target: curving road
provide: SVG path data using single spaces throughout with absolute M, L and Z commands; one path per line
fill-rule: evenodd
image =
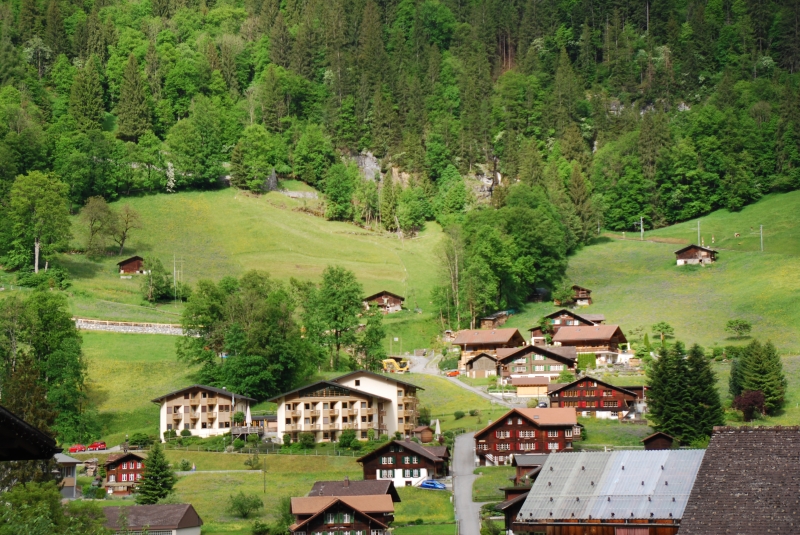
M 453 465 L 453 486 L 455 498 L 455 509 L 456 519 L 459 525 L 459 535 L 480 535 L 480 510 L 483 503 L 472 502 L 472 489 L 474 481 L 478 476 L 474 474 L 474 433 L 468 433 L 457 436 L 455 442 Z

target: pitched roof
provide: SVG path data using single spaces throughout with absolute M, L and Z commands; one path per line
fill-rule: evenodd
M 139 531 L 145 528 L 151 531 L 162 530 L 174 530 L 202 526 L 203 522 L 191 504 L 167 504 L 163 505 L 137 505 L 121 507 L 103 507 L 106 518 L 105 527 L 117 531 L 120 527 L 119 520 L 120 512 L 124 510 L 127 515 L 128 529 L 132 531 Z
M 426 425 L 421 425 L 413 429 L 413 432 L 421 432 L 427 430 L 433 431 L 433 430 L 430 426 Z
M 445 460 L 431 450 L 433 448 L 427 448 L 411 440 L 393 440 L 381 446 L 369 453 L 355 460 L 361 462 L 370 456 L 377 455 L 393 444 L 401 446 L 405 449 L 422 456 L 434 462 L 442 462 Z
M 26 422 L 4 407 L 0 406 L 0 426 L 3 430 L 3 438 L 0 442 L 0 461 L 21 460 L 49 460 L 57 453 L 61 452 L 63 448 L 57 447 L 55 440 Z
M 524 355 L 533 352 L 553 359 L 560 360 L 568 359 L 572 361 L 577 360 L 577 352 L 576 348 L 568 346 L 546 346 L 533 344 L 516 348 L 498 348 L 496 353 L 498 360 L 505 360 L 518 355 Z
M 647 442 L 653 439 L 662 437 L 667 438 L 673 441 L 677 440 L 673 437 L 663 432 L 658 431 L 642 439 L 640 442 Z
M 513 456 L 512 462 L 512 466 L 529 467 L 540 466 L 544 464 L 548 457 L 548 454 L 544 453 L 540 454 L 517 454 Z
M 405 386 L 420 390 L 425 390 L 421 387 L 412 383 L 396 379 L 397 378 L 384 375 L 367 370 L 361 369 L 339 376 L 330 380 L 333 382 L 337 382 L 345 378 L 358 374 L 362 374 L 382 379 L 404 385 Z
M 85 462 L 71 457 L 62 453 L 56 453 L 54 456 L 55 462 L 59 464 L 70 465 L 74 465 L 81 464 Z
M 446 459 L 450 457 L 449 450 L 447 446 L 440 445 L 434 446 L 425 445 L 423 446 L 435 455 L 443 459 Z
M 522 337 L 517 328 L 503 328 L 501 329 L 485 329 L 463 330 L 458 332 L 453 344 L 459 345 L 466 344 L 502 344 L 509 343 L 516 335 Z
M 266 400 L 271 402 L 295 393 L 312 392 L 324 387 L 331 387 L 338 388 L 367 397 L 377 397 L 383 399 L 388 399 L 381 396 L 346 386 L 336 382 L 333 379 L 328 381 L 318 381 L 278 395 Z
M 514 386 L 542 386 L 550 384 L 548 377 L 538 376 L 533 377 L 511 377 L 511 384 Z
M 638 397 L 637 393 L 626 389 L 625 387 L 617 386 L 590 376 L 584 376 L 569 383 L 561 385 L 559 388 L 549 391 L 549 394 L 553 394 L 571 388 L 580 383 L 587 380 L 596 382 L 599 385 L 615 390 L 620 391 L 633 396 Z
M 563 308 L 559 310 L 550 314 L 543 316 L 546 318 L 555 318 L 561 315 L 565 314 L 570 316 L 576 319 L 583 320 L 588 323 L 595 323 L 599 321 L 605 321 L 605 314 L 580 314 L 571 310 Z M 537 326 L 529 330 L 534 330 L 540 328 Z
M 293 524 L 289 527 L 290 531 L 295 531 L 299 528 L 309 523 L 328 509 L 338 503 L 345 503 L 343 498 L 339 498 L 333 497 L 329 504 L 307 519 L 301 522 Z M 388 526 L 365 513 L 356 509 L 355 513 L 368 519 L 372 523 L 384 528 L 387 528 Z
M 119 265 L 127 263 L 133 260 L 145 260 L 140 256 L 136 255 L 123 260 L 117 263 L 116 265 Z
M 508 508 L 514 505 L 524 501 L 527 497 L 528 493 L 526 492 L 516 497 L 498 504 L 494 506 L 496 510 L 503 511 Z
M 581 313 L 580 317 L 585 319 L 594 323 L 600 323 L 604 321 L 606 319 L 604 314 L 591 314 Z
M 394 504 L 391 496 L 387 494 L 380 494 L 376 495 L 327 496 L 291 497 L 291 506 L 292 514 L 299 515 L 313 515 L 325 509 L 338 499 L 355 509 L 365 513 L 378 513 L 385 514 L 394 512 Z
M 561 453 L 549 455 L 525 502 L 516 521 L 545 519 L 555 521 L 566 519 L 574 520 L 649 519 L 681 519 L 704 454 L 705 450 L 658 450 L 654 451 L 628 451 Z
M 715 427 L 688 502 L 681 525 L 680 535 L 716 535 L 721 534 L 752 535 L 765 533 L 784 534 L 797 534 L 800 521 L 800 508 L 797 503 L 800 492 L 800 427 Z
M 218 394 L 228 396 L 233 396 L 238 399 L 242 399 L 253 402 L 257 401 L 256 399 L 229 391 L 225 389 L 204 385 L 196 384 L 165 394 L 150 401 L 155 403 L 159 403 L 169 397 L 178 394 L 194 389 L 201 389 L 217 393 Z
M 334 481 L 319 481 L 315 482 L 308 496 L 340 496 L 378 495 L 385 494 L 391 496 L 393 502 L 400 502 L 401 500 L 392 480 L 367 480 L 351 481 L 338 480 Z
M 556 426 L 572 426 L 577 425 L 577 416 L 575 408 L 570 407 L 568 408 L 514 408 L 504 414 L 496 420 L 475 433 L 475 438 L 478 438 L 490 430 L 497 425 L 502 423 L 507 418 L 512 417 L 515 413 L 525 418 L 536 425 L 541 427 Z
M 479 318 L 483 320 L 487 319 L 492 320 L 504 317 L 506 317 L 509 315 L 508 311 L 503 310 L 505 311 L 499 311 L 489 315 Z
M 713 249 L 698 245 L 694 244 L 690 244 L 678 250 L 674 251 L 674 254 L 678 254 L 682 252 L 686 251 L 690 249 L 698 249 L 713 253 L 716 253 L 717 251 Z
M 379 292 L 374 294 L 363 298 L 363 301 L 369 301 L 383 295 L 389 295 L 399 299 L 400 300 L 404 302 L 405 298 L 397 294 L 387 291 L 381 291 Z
M 618 332 L 624 341 L 625 339 L 624 335 L 618 325 L 602 325 L 584 326 L 571 326 L 561 327 L 553 337 L 553 342 L 572 342 L 585 340 L 598 341 L 610 341 Z
M 571 286 L 571 288 L 577 290 L 583 290 L 591 292 L 591 290 L 587 288 L 579 286 L 579 285 L 576 284 Z
M 470 363 L 478 359 L 486 357 L 494 361 L 495 361 L 499 360 L 497 358 L 489 354 L 484 352 L 480 352 L 470 357 L 466 360 L 465 365 Z
M 128 452 L 129 453 L 112 454 L 107 457 L 104 464 L 107 466 L 112 463 L 120 460 L 125 458 L 132 457 L 142 461 L 145 461 L 147 457 L 147 454 L 140 453 Z

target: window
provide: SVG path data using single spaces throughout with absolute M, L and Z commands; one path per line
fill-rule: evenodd
M 336 515 L 333 513 L 326 513 L 325 516 L 325 523 L 327 524 L 331 524 L 335 523 L 336 519 Z
M 381 464 L 387 465 L 391 465 L 394 464 L 394 457 L 388 456 L 384 457 L 381 457 Z
M 508 418 L 507 421 L 507 425 L 513 425 L 513 420 L 512 418 Z
M 393 478 L 394 474 L 394 470 L 380 470 L 380 477 L 383 478 Z
M 517 425 L 523 425 L 523 421 L 522 418 L 518 418 L 517 421 Z
M 420 469 L 413 469 L 412 472 L 412 477 L 418 478 L 419 476 L 420 478 Z
M 597 387 L 597 385 L 596 381 L 590 381 L 588 386 Z
M 610 413 L 611 417 L 618 417 L 618 413 L 617 411 L 613 411 Z
M 618 401 L 614 400 L 616 401 L 604 401 L 603 404 L 604 407 L 618 407 Z
M 402 425 L 404 422 L 403 418 L 398 418 L 398 424 Z
M 110 474 L 109 477 L 109 482 L 112 483 L 116 482 L 116 478 L 114 474 Z
M 548 430 L 548 432 L 547 436 L 550 437 L 558 437 L 558 430 Z
M 538 355 L 538 354 L 534 356 L 534 360 L 541 361 L 541 360 L 545 360 L 545 357 L 542 355 Z
M 398 397 L 402 397 L 403 395 L 403 391 L 401 390 L 397 390 L 397 395 Z
M 534 366 L 534 371 L 544 371 L 544 366 L 542 365 L 538 365 Z
M 206 422 L 202 422 L 201 424 L 201 428 L 204 429 L 208 428 L 207 427 L 207 423 Z
M 123 462 L 122 465 L 122 469 L 128 469 L 128 464 L 127 462 Z
M 402 461 L 403 464 L 410 464 L 410 457 L 406 456 L 403 456 Z
M 568 429 L 564 431 L 564 436 L 567 438 L 571 438 L 573 435 L 573 433 L 572 429 Z
M 184 395 L 184 399 L 189 399 L 189 393 L 185 393 Z
M 287 425 L 291 425 L 292 421 L 292 419 L 290 418 L 286 418 L 285 420 L 285 424 Z
M 562 324 L 562 320 L 560 319 L 554 319 L 550 322 L 554 325 L 560 325 Z
M 521 438 L 535 438 L 535 431 L 533 430 L 522 430 L 518 432 L 518 437 Z
M 411 474 L 411 470 L 409 469 L 405 469 L 404 472 L 404 477 L 408 478 L 412 477 Z
M 603 390 L 603 397 L 609 397 L 613 396 L 613 391 L 611 390 Z
M 419 462 L 419 457 L 415 455 L 411 457 L 411 463 L 414 464 L 418 464 Z
M 403 404 L 398 404 L 398 410 L 401 411 L 405 408 L 404 407 Z
M 551 365 L 550 367 L 550 371 L 563 371 L 564 366 L 560 364 L 558 365 Z
M 563 407 L 578 407 L 578 402 L 576 401 L 564 401 L 562 404 Z
M 365 416 L 361 416 L 361 422 L 367 422 L 367 417 Z
M 510 431 L 508 430 L 497 430 L 496 433 L 496 438 L 509 438 L 510 436 Z
M 597 401 L 588 401 L 587 403 L 587 407 L 594 408 L 598 407 L 597 406 Z
M 203 392 L 201 395 L 202 398 L 205 399 L 207 398 L 207 393 Z
M 139 460 L 139 462 L 137 462 L 137 469 L 141 469 L 142 468 L 142 464 Z
M 366 439 L 368 438 L 368 434 L 367 431 L 361 431 L 361 439 Z
M 500 443 L 496 444 L 496 450 L 499 451 L 509 451 L 510 449 L 510 444 L 506 443 Z
M 224 428 L 230 428 L 230 422 L 224 422 Z
M 527 371 L 527 367 L 523 366 L 517 366 L 513 368 L 513 372 L 519 373 L 523 373 Z
M 172 430 L 173 428 L 172 424 L 167 424 L 167 430 Z
M 142 479 L 142 475 L 141 473 L 137 473 L 136 476 L 137 481 Z
M 478 444 L 477 449 L 480 451 L 487 451 L 488 449 L 488 444 Z
M 587 390 L 586 392 L 586 396 L 588 397 L 592 397 L 596 396 L 596 391 L 594 390 Z
M 323 440 L 329 440 L 330 438 L 330 433 L 328 432 L 324 432 L 323 435 Z
M 518 446 L 518 450 L 521 451 L 529 451 L 536 450 L 536 443 L 519 443 Z
M 124 482 L 128 481 L 127 480 L 127 473 L 123 473 L 121 476 L 121 480 Z
M 548 443 L 548 449 L 553 450 L 558 450 L 559 448 L 559 444 L 556 442 L 552 442 Z
M 355 386 L 360 386 L 361 382 L 360 384 L 360 379 L 356 379 L 355 382 Z
M 367 403 L 365 402 L 361 402 L 361 409 L 366 409 L 367 407 Z

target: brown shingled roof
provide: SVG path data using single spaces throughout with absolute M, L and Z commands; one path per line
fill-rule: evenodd
M 561 327 L 553 337 L 553 342 L 569 342 L 586 340 L 597 341 L 610 341 L 618 332 L 624 341 L 625 337 L 618 325 L 595 325 L 591 326 Z
M 544 427 L 555 426 L 573 426 L 577 425 L 577 416 L 575 408 L 518 408 L 512 409 L 496 420 L 475 433 L 475 438 L 478 438 L 498 424 L 503 422 L 506 418 L 513 417 L 515 413 L 524 417 L 536 425 Z
M 800 427 L 743 427 L 715 427 L 682 518 L 679 535 L 760 535 L 766 533 L 786 535 L 800 533 L 800 431 Z
M 400 498 L 392 480 L 337 480 L 333 481 L 316 481 L 308 495 L 311 496 L 344 496 L 377 495 L 385 494 L 392 497 L 393 502 L 401 502 Z
M 535 376 L 537 377 L 511 377 L 511 384 L 514 386 L 543 386 L 549 384 L 549 378 L 547 377 Z
M 291 498 L 291 502 L 292 514 L 299 515 L 313 515 L 325 509 L 337 500 L 340 500 L 355 509 L 365 513 L 394 513 L 394 505 L 391 497 L 387 494 L 375 495 L 343 496 L 336 497 L 328 496 L 294 497 Z
M 140 531 L 146 528 L 151 532 L 182 529 L 202 526 L 203 522 L 191 504 L 166 504 L 162 505 L 139 505 L 120 507 L 104 507 L 103 511 L 106 517 L 105 527 L 116 531 L 121 527 L 119 521 L 120 513 L 123 509 L 127 515 L 128 529 L 132 531 Z
M 462 344 L 492 344 L 490 343 L 502 344 L 510 342 L 515 335 L 521 336 L 517 328 L 504 328 L 502 329 L 468 330 L 459 331 L 453 343 L 457 345 Z

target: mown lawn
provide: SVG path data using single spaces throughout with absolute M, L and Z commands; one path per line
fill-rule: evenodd
M 396 524 L 410 523 L 420 519 L 427 523 L 445 523 L 454 521 L 454 511 L 451 499 L 452 493 L 448 491 L 441 491 L 421 489 L 413 487 L 398 487 L 398 492 L 401 499 L 401 503 L 396 504 L 395 519 Z
M 456 524 L 438 524 L 436 525 L 424 525 L 404 526 L 396 527 L 393 532 L 396 535 L 456 535 L 457 531 Z
M 508 478 L 513 478 L 516 469 L 511 466 L 483 466 L 475 469 L 473 473 L 481 475 L 474 482 L 472 491 L 473 501 L 478 502 L 503 501 L 504 495 L 500 488 L 513 486 L 513 482 Z
M 585 440 L 576 440 L 572 443 L 576 449 L 602 449 L 602 446 L 615 446 L 642 447 L 641 439 L 653 433 L 652 428 L 646 425 L 630 424 L 623 424 L 616 420 L 607 420 L 595 418 L 586 418 L 578 417 L 579 423 L 584 425 Z

